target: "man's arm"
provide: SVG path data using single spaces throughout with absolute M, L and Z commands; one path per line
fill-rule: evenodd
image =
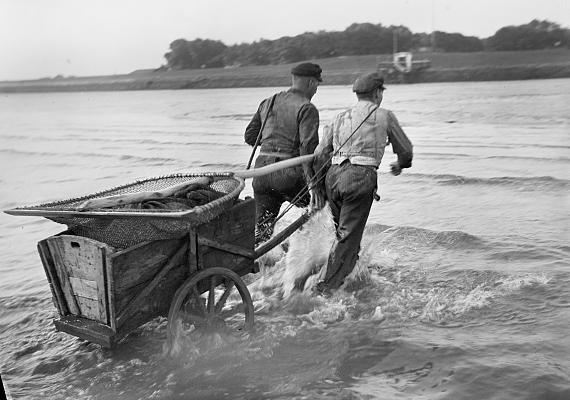
M 299 135 L 299 155 L 304 155 L 313 154 L 319 143 L 318 131 L 319 125 L 319 115 L 318 111 L 314 105 L 310 103 L 308 103 L 301 108 L 298 115 Z M 313 166 L 308 163 L 303 164 L 303 168 L 307 182 L 310 182 L 314 175 Z
M 251 146 L 254 146 L 255 144 L 261 128 L 261 119 L 260 112 L 263 107 L 264 100 L 259 106 L 256 112 L 253 116 L 250 122 L 246 128 L 244 135 L 245 142 Z
M 323 136 L 315 152 L 319 158 L 327 159 L 331 157 L 333 152 L 333 124 L 323 126 Z
M 397 166 L 392 166 L 392 173 L 398 176 L 402 169 L 412 167 L 413 151 L 413 147 L 411 142 L 402 129 L 397 119 L 393 113 L 389 110 L 388 114 L 389 118 L 388 135 L 389 141 L 392 145 L 393 152 L 398 156 Z
M 327 171 L 330 166 L 332 153 L 333 153 L 333 124 L 329 125 L 325 125 L 323 128 L 323 133 L 322 140 L 320 140 L 319 144 L 315 150 L 315 158 L 313 163 L 313 167 L 315 174 L 319 175 L 315 178 L 321 180 L 324 186 L 324 177 Z
M 319 143 L 318 129 L 319 127 L 319 115 L 318 111 L 314 105 L 310 103 L 301 108 L 298 115 L 300 148 L 299 149 L 300 155 L 313 154 Z M 314 159 L 313 162 L 303 164 L 303 169 L 305 177 L 311 197 L 310 206 L 311 210 L 319 210 L 323 208 L 325 204 L 325 199 L 324 180 L 315 176 L 314 163 Z

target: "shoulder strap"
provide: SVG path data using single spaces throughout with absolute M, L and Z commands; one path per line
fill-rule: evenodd
M 274 94 L 272 97 L 264 119 L 255 142 L 254 146 L 247 165 L 246 169 L 250 169 L 253 158 L 255 154 L 257 148 L 261 140 L 263 130 L 267 121 L 269 115 L 273 107 L 277 94 Z
M 352 132 L 349 136 L 339 147 L 331 156 L 330 158 L 332 161 L 332 157 L 336 155 L 340 150 L 352 137 L 358 130 L 371 116 L 373 114 L 379 109 L 380 105 L 376 105 L 369 113 L 360 123 Z

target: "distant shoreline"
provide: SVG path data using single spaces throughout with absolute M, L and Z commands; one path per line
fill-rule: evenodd
M 287 86 L 291 83 L 289 74 L 292 64 L 283 65 L 258 66 L 172 71 L 136 71 L 131 74 L 88 77 L 61 77 L 22 81 L 0 82 L 0 93 L 99 91 L 202 89 L 217 88 L 275 87 Z M 445 53 L 430 53 L 415 55 L 416 59 L 428 59 L 432 63 L 430 68 L 411 73 L 404 78 L 406 83 L 515 80 L 562 78 L 570 78 L 570 51 L 566 49 L 517 52 Z M 360 73 L 377 70 L 379 62 L 385 63 L 390 61 L 392 55 L 373 55 L 371 56 L 354 56 L 317 60 L 313 60 L 323 67 L 324 85 L 350 85 Z M 400 78 L 388 75 L 387 83 L 401 83 Z

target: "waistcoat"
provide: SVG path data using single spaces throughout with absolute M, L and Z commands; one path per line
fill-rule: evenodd
M 353 107 L 343 112 L 336 117 L 331 127 L 333 140 L 333 150 L 336 154 L 332 159 L 332 164 L 339 164 L 348 159 L 353 164 L 379 166 L 383 156 L 385 148 L 388 143 L 389 115 L 387 110 L 380 108 L 373 111 L 376 106 L 374 103 L 367 101 L 360 101 Z M 362 122 L 362 125 L 353 133 Z

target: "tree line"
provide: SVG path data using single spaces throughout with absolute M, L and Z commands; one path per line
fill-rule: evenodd
M 303 60 L 353 55 L 390 54 L 396 47 L 398 51 L 413 51 L 428 50 L 440 52 L 467 52 L 509 50 L 530 50 L 570 46 L 570 30 L 550 21 L 534 20 L 527 24 L 516 26 L 507 26 L 500 29 L 491 37 L 483 39 L 458 33 L 449 33 L 438 31 L 431 33 L 414 33 L 404 26 L 391 26 L 385 27 L 380 24 L 364 23 L 354 23 L 342 31 L 330 31 L 309 32 L 291 37 L 287 36 L 274 40 L 265 40 L 228 46 L 220 41 L 205 39 L 197 39 L 190 41 L 183 39 L 174 40 L 165 56 L 167 63 L 162 68 L 175 70 L 235 66 L 281 64 L 298 62 Z

